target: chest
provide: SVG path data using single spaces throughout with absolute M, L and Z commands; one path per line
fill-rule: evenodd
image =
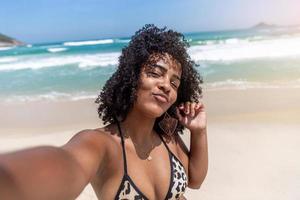
M 122 149 L 121 147 L 117 153 L 111 155 L 110 163 L 105 170 L 102 171 L 105 173 L 100 173 L 92 185 L 99 199 L 114 199 L 117 194 L 129 195 L 125 193 L 130 191 L 134 195 L 142 194 L 145 198 L 152 199 L 165 199 L 168 193 L 172 190 L 171 185 L 179 184 L 175 180 L 181 178 L 183 181 L 176 189 L 180 188 L 184 190 L 184 181 L 182 174 L 183 168 L 176 159 L 162 144 L 153 149 L 150 154 L 152 158 L 151 162 L 140 156 L 138 151 L 137 153 L 134 148 L 126 145 L 126 164 L 124 161 Z M 124 177 L 125 174 L 129 176 Z M 124 172 L 127 170 L 127 173 Z

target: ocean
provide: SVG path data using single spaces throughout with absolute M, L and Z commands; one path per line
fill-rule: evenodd
M 46 100 L 54 101 L 61 100 L 75 100 L 96 97 L 106 81 L 116 69 L 121 49 L 129 44 L 130 38 L 112 38 L 77 41 L 66 41 L 53 43 L 35 44 L 30 44 L 20 47 L 0 47 L 0 100 L 6 102 Z M 233 89 L 242 90 L 254 88 L 300 88 L 300 26 L 291 26 L 289 27 L 280 27 L 223 31 L 188 33 L 184 34 L 191 46 L 188 50 L 190 57 L 200 65 L 196 68 L 204 78 L 203 90 L 216 90 Z

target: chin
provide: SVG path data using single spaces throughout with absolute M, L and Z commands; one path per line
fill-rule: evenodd
M 154 118 L 160 117 L 163 114 L 167 111 L 170 106 L 169 104 L 160 104 L 154 101 L 141 101 L 136 104 L 136 105 L 139 109 L 142 112 L 149 117 Z
M 162 108 L 164 107 L 159 106 L 156 104 L 157 105 L 147 107 L 146 109 L 145 107 L 145 111 L 148 113 L 146 114 L 152 117 L 155 118 L 159 117 L 167 111 L 167 108 Z

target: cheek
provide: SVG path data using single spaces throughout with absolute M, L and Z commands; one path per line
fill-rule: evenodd
M 142 83 L 142 80 L 139 84 L 139 86 L 137 92 L 137 100 L 138 102 L 142 102 L 149 98 L 149 97 L 151 94 L 153 86 L 153 82 L 152 84 L 151 81 L 143 81 Z
M 170 96 L 171 100 L 171 104 L 174 104 L 176 102 L 178 94 L 177 95 L 177 91 L 173 91 Z
M 139 83 L 139 87 L 137 91 L 137 97 L 136 104 L 135 104 L 139 109 L 146 110 L 156 113 L 155 115 L 160 114 L 157 116 L 159 116 L 168 109 L 168 107 L 172 105 L 176 102 L 177 98 L 177 91 L 172 89 L 170 95 L 169 93 L 170 101 L 168 105 L 158 105 L 155 101 L 152 96 L 153 88 L 155 88 L 157 83 L 156 84 L 156 80 L 152 79 L 148 79 L 147 77 L 141 77 L 141 79 Z
M 157 84 L 155 79 L 147 78 L 146 75 L 143 75 L 140 80 L 138 84 L 139 85 L 137 93 L 143 95 L 147 94 L 146 95 L 148 96 L 153 90 L 156 86 L 156 84 Z

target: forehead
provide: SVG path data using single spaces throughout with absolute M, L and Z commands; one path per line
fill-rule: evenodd
M 150 55 L 148 60 L 146 63 L 146 65 L 153 65 L 155 64 L 163 67 L 168 70 L 174 71 L 176 74 L 181 75 L 182 69 L 181 64 L 174 58 L 169 54 L 165 53 L 163 54 L 155 53 Z

